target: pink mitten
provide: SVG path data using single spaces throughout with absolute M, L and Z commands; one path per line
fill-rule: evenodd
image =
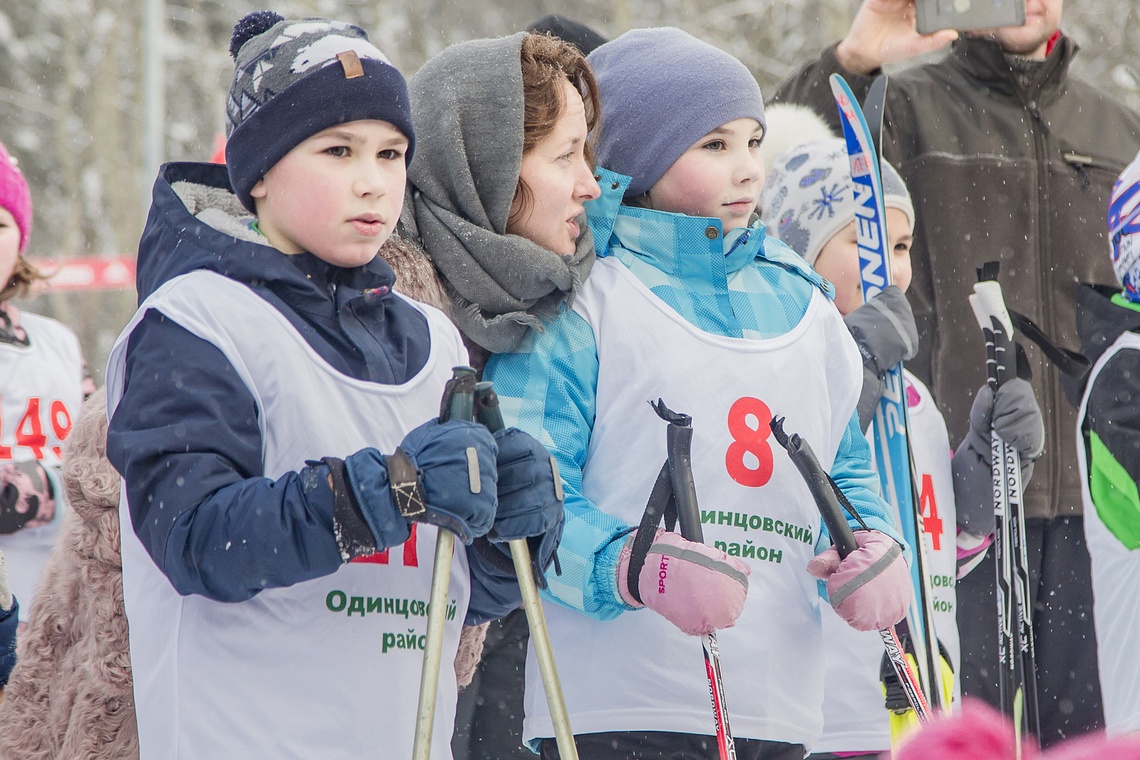
M 747 564 L 716 549 L 684 539 L 679 534 L 658 529 L 639 575 L 638 590 L 644 605 L 661 615 L 688 635 L 704 635 L 716 629 L 732 627 L 742 610 L 747 593 L 750 568 Z M 627 589 L 629 564 L 635 533 L 630 535 L 620 555 L 617 573 L 619 590 L 624 601 L 631 606 L 642 607 Z
M 854 535 L 859 548 L 841 561 L 835 547 L 829 548 L 808 562 L 807 571 L 816 578 L 826 581 L 830 603 L 839 615 L 857 630 L 865 631 L 882 629 L 898 622 L 904 617 L 913 595 L 910 576 L 901 547 L 894 539 L 877 530 L 857 530 Z

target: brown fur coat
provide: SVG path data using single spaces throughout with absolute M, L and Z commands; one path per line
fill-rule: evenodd
M 26 632 L 20 638 L 17 661 L 0 707 L 0 758 L 7 760 L 128 760 L 139 755 L 122 585 L 118 508 L 121 479 L 106 457 L 106 392 L 101 388 L 85 403 L 66 444 L 62 476 L 71 511 L 67 514 L 41 580 Z M 397 289 L 408 296 L 446 310 L 448 303 L 431 262 L 415 247 L 393 237 L 380 251 L 398 274 Z M 459 686 L 469 684 L 481 654 L 487 626 L 464 627 L 455 666 Z

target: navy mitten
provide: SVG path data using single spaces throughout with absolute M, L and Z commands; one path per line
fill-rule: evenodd
M 409 534 L 408 520 L 424 522 L 452 531 L 466 545 L 492 528 L 496 510 L 498 481 L 496 466 L 497 446 L 491 434 L 481 425 L 467 421 L 440 422 L 433 419 L 411 431 L 393 454 L 385 456 L 373 448 L 362 449 L 344 460 L 348 484 L 379 548 L 397 545 L 406 540 Z

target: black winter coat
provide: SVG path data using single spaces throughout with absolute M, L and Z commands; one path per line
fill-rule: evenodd
M 1106 235 L 1106 209 L 1114 180 L 1140 148 L 1140 116 L 1068 73 L 1078 45 L 1062 36 L 1031 83 L 1021 87 L 998 44 L 968 37 L 957 42 L 945 60 L 909 68 L 891 77 L 885 114 L 883 154 L 901 171 L 913 197 L 917 215 L 913 260 L 914 278 L 908 294 L 920 329 L 920 354 L 907 366 L 931 387 L 956 442 L 966 434 L 973 394 L 985 380 L 983 338 L 967 301 L 982 262 L 1001 260 L 1000 279 L 1008 306 L 1029 316 L 1062 346 L 1076 347 L 1074 281 L 1113 282 Z M 1026 494 L 1027 516 L 1049 518 L 1082 513 L 1074 434 L 1077 415 L 1062 393 L 1059 374 L 1035 347 L 1027 345 L 1036 393 L 1046 419 L 1046 450 Z M 811 105 L 838 128 L 837 114 L 826 76 L 840 72 L 861 100 L 873 79 L 842 69 L 832 46 L 781 85 L 774 99 Z

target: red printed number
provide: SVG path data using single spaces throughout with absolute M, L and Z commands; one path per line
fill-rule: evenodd
M 15 446 L 29 448 L 36 459 L 43 459 L 45 455 L 44 450 L 47 444 L 47 437 L 44 432 L 44 424 L 41 414 L 43 405 L 39 397 L 30 397 L 27 401 L 24 413 L 15 427 L 14 434 Z M 61 441 L 65 440 L 69 434 L 72 426 L 72 420 L 65 404 L 58 399 L 48 404 L 48 422 L 57 439 Z M 0 460 L 13 460 L 13 447 L 0 445 Z M 51 450 L 56 457 L 61 456 L 61 448 L 54 445 Z M 0 416 L 0 430 L 3 430 L 3 420 Z M 2 403 L 0 403 L 0 415 L 2 414 Z
M 742 397 L 733 404 L 729 411 L 727 422 L 729 432 L 734 441 L 727 449 L 725 461 L 728 474 L 735 482 L 748 487 L 760 487 L 769 482 L 773 472 L 773 454 L 769 443 L 770 429 L 767 422 L 773 417 L 767 405 L 758 399 L 750 397 Z
M 933 550 L 939 550 L 943 523 L 939 516 L 931 475 L 923 474 L 919 501 L 922 517 L 922 528 L 924 532 L 931 536 Z
M 418 567 L 417 538 L 417 524 L 413 522 L 410 526 L 410 536 L 403 545 L 403 566 L 411 568 Z M 389 548 L 370 555 L 356 558 L 351 562 L 389 565 Z

